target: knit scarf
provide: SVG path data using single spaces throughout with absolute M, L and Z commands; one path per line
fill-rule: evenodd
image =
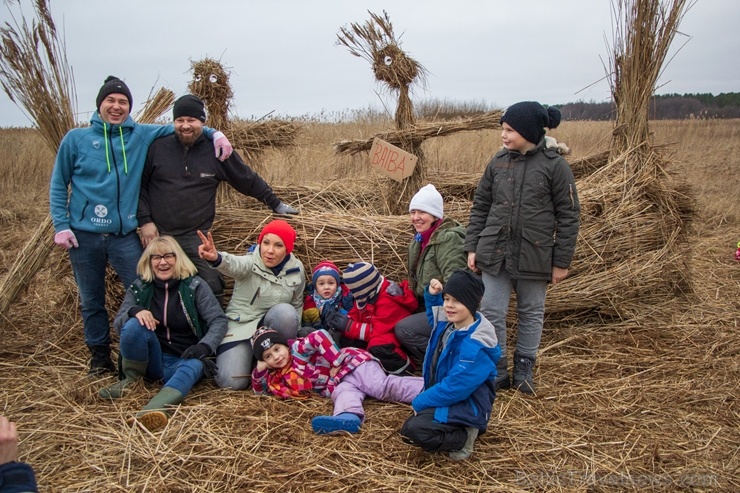
M 341 286 L 338 286 L 336 293 L 332 297 L 328 299 L 323 298 L 316 292 L 315 287 L 312 294 L 312 298 L 315 304 L 317 309 L 321 312 L 324 305 L 328 305 L 332 306 L 336 304 L 339 300 L 342 294 Z
M 292 398 L 295 399 L 306 399 L 310 396 L 312 389 L 311 381 L 305 378 L 292 367 L 292 355 L 290 360 L 284 368 L 270 372 L 268 379 L 268 387 L 271 393 L 284 399 Z

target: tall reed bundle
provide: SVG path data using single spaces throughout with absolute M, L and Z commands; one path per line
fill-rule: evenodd
M 670 46 L 678 30 L 678 26 L 686 12 L 695 4 L 697 0 L 613 0 L 613 6 L 615 21 L 615 28 L 611 59 L 612 76 L 609 80 L 613 99 L 616 106 L 616 124 L 612 146 L 613 152 L 618 155 L 628 149 L 648 150 L 650 140 L 648 122 L 650 98 L 655 92 L 657 81 L 663 70 Z M 639 167 L 639 158 L 631 162 Z
M 29 25 L 24 16 L 19 24 L 13 15 L 14 25 L 7 23 L 0 29 L 0 82 L 7 95 L 24 112 L 38 128 L 40 134 L 52 150 L 56 151 L 66 132 L 75 126 L 74 109 L 77 105 L 75 93 L 73 73 L 67 61 L 64 43 L 59 36 L 46 0 L 35 0 L 34 4 L 36 19 Z
M 417 163 L 411 176 L 399 183 L 391 180 L 387 180 L 388 195 L 396 199 L 391 205 L 393 211 L 397 213 L 402 211 L 408 201 L 425 182 L 424 157 L 420 141 L 412 139 L 410 135 L 402 132 L 414 125 L 415 120 L 410 93 L 411 84 L 415 82 L 425 84 L 426 70 L 420 63 L 407 55 L 400 47 L 400 42 L 394 33 L 393 27 L 388 14 L 384 11 L 382 16 L 368 11 L 370 19 L 363 24 L 353 23 L 348 27 L 342 27 L 339 32 L 337 44 L 348 48 L 352 55 L 363 58 L 370 63 L 377 80 L 386 84 L 389 90 L 398 93 L 398 102 L 395 117 L 396 128 L 401 132 L 394 139 L 394 144 L 418 157 Z
M 0 83 L 12 101 L 25 111 L 37 127 L 41 136 L 52 151 L 56 152 L 63 137 L 74 125 L 74 108 L 76 104 L 73 75 L 67 61 L 64 45 L 60 39 L 46 0 L 37 0 L 34 4 L 36 19 L 29 25 L 24 16 L 20 24 L 16 21 L 14 25 L 6 24 L 0 30 Z M 8 308 L 33 278 L 53 247 L 53 226 L 51 218 L 47 217 L 26 244 L 20 256 L 0 283 L 0 314 L 5 314 Z

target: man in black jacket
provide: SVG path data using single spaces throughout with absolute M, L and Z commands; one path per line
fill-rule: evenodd
M 174 236 L 185 252 L 198 269 L 198 275 L 206 281 L 218 298 L 222 298 L 224 285 L 222 275 L 198 255 L 198 247 L 201 243 L 196 231 L 208 231 L 212 226 L 215 215 L 217 189 L 220 182 L 225 181 L 238 191 L 263 202 L 277 214 L 297 214 L 297 210 L 282 202 L 273 192 L 270 186 L 235 153 L 222 162 L 214 156 L 211 144 L 203 137 L 203 128 L 206 118 L 204 103 L 195 95 L 184 95 L 175 102 L 173 113 L 175 134 L 154 140 L 149 149 L 142 178 L 137 216 L 144 246 L 160 233 Z

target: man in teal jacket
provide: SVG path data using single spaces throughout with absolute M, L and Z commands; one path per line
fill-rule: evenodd
M 130 90 L 122 80 L 110 75 L 101 88 L 96 99 L 97 111 L 92 117 L 90 126 L 69 131 L 60 144 L 50 182 L 50 210 L 55 230 L 55 243 L 68 251 L 80 296 L 85 338 L 85 342 L 91 352 L 90 375 L 116 371 L 110 359 L 109 317 L 105 306 L 105 283 L 106 267 L 109 262 L 127 289 L 136 277 L 136 265 L 143 251 L 136 230 L 138 225 L 136 216 L 141 178 L 148 147 L 156 138 L 174 133 L 173 126 L 137 124 L 129 115 L 133 100 Z M 232 153 L 231 145 L 222 133 L 207 129 L 205 134 L 213 140 L 217 155 L 225 159 Z

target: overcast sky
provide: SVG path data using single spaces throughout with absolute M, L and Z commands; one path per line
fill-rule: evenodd
M 135 112 L 154 87 L 166 86 L 178 95 L 185 94 L 191 77 L 190 62 L 209 57 L 219 59 L 230 71 L 234 96 L 231 113 L 242 118 L 260 117 L 274 110 L 276 115 L 295 116 L 352 109 L 394 107 L 395 103 L 375 80 L 369 63 L 335 44 L 340 27 L 369 20 L 368 10 L 380 14 L 386 9 L 405 52 L 424 65 L 429 73 L 426 90 L 416 89 L 414 101 L 435 99 L 463 102 L 483 102 L 499 108 L 529 98 L 546 104 L 609 100 L 609 87 L 604 78 L 614 32 L 611 0 L 396 0 L 392 1 L 306 0 L 141 0 L 115 1 L 50 0 L 52 15 L 65 37 L 68 60 L 75 74 L 80 121 L 87 121 L 95 107 L 95 97 L 106 76 L 112 74 L 125 80 L 133 92 Z M 686 13 L 671 51 L 676 55 L 665 68 L 658 93 L 716 93 L 740 91 L 740 0 L 700 0 Z M 0 126 L 28 126 L 32 124 L 2 91 L 0 95 Z M 0 5 L 1 24 L 11 21 L 8 6 Z M 25 16 L 33 15 L 29 0 L 22 0 Z

